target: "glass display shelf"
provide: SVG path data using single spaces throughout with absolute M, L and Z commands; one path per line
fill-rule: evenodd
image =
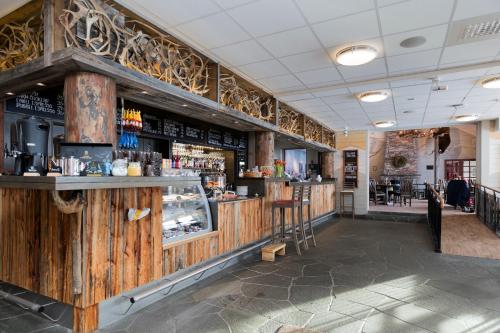
M 187 185 L 169 186 L 164 188 L 162 200 L 163 204 L 162 221 L 163 245 L 212 231 L 212 223 L 209 205 L 203 189 L 201 185 Z

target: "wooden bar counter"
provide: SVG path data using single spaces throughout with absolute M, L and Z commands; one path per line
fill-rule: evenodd
M 0 176 L 0 280 L 73 306 L 73 331 L 78 332 L 90 332 L 98 328 L 98 304 L 105 300 L 162 278 L 167 275 L 266 238 L 271 234 L 271 201 L 290 197 L 293 184 L 274 179 L 264 180 L 265 192 L 263 197 L 210 203 L 213 219 L 213 230 L 193 237 L 166 244 L 162 244 L 162 188 L 178 183 L 187 184 L 200 184 L 200 177 L 28 177 Z M 331 214 L 335 209 L 335 182 L 313 183 L 313 217 L 317 218 Z M 83 208 L 80 214 L 64 213 L 56 203 L 58 198 L 67 202 L 81 197 Z M 129 222 L 126 215 L 129 208 L 147 208 L 151 209 L 150 215 L 140 220 Z

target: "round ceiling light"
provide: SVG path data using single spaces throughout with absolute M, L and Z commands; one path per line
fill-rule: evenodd
M 381 121 L 375 122 L 374 126 L 381 128 L 386 128 L 394 126 L 396 123 L 396 122 L 391 120 L 389 121 Z
M 500 89 L 500 77 L 495 77 L 487 79 L 486 79 L 481 82 L 481 84 L 483 88 L 494 89 Z
M 358 97 L 361 101 L 370 103 L 383 101 L 384 100 L 389 96 L 388 92 L 384 91 L 368 91 L 370 92 L 365 92 L 360 94 Z
M 467 122 L 476 120 L 480 117 L 477 115 L 458 115 L 460 116 L 456 116 L 455 119 L 460 122 Z
M 336 53 L 336 58 L 337 62 L 342 65 L 349 66 L 356 66 L 365 64 L 371 61 L 376 57 L 378 53 L 376 49 L 370 46 L 366 45 L 360 45 L 356 46 L 351 46 L 343 49 Z

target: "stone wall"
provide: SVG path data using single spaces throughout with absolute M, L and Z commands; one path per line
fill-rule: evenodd
M 398 136 L 397 132 L 386 132 L 386 142 L 384 158 L 384 174 L 388 175 L 399 174 L 417 174 L 417 157 L 416 140 L 413 138 L 402 138 Z M 393 159 L 397 156 L 403 156 L 408 160 L 405 166 L 398 168 L 393 165 Z

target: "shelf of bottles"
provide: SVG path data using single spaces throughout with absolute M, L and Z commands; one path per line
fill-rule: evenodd
M 197 145 L 177 143 L 173 143 L 172 151 L 173 155 L 173 163 L 174 168 L 197 169 L 207 171 L 207 170 L 214 171 L 225 171 L 225 156 L 222 149 Z
M 121 125 L 122 131 L 121 136 L 119 142 L 119 147 L 122 149 L 138 149 L 138 142 L 137 133 L 142 130 L 143 124 L 141 115 L 141 111 L 133 109 L 126 109 L 122 112 L 121 121 Z

